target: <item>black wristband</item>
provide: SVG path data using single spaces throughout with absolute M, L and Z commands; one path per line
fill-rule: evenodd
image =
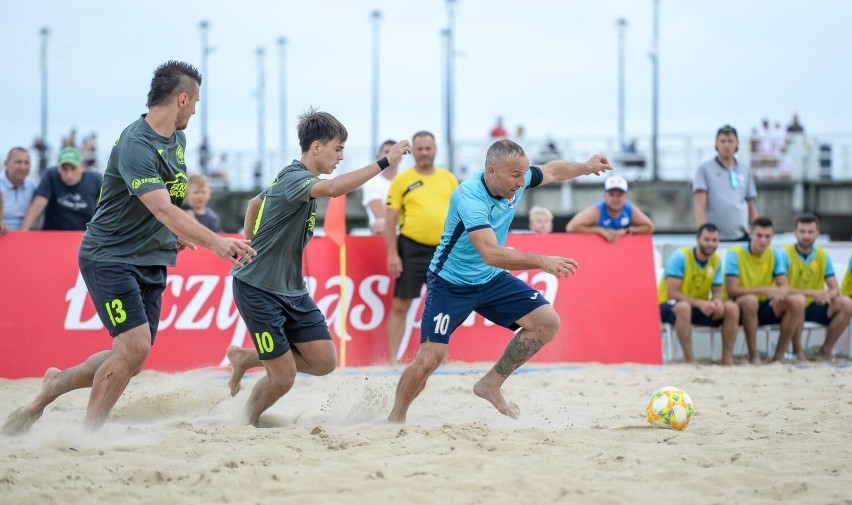
M 386 156 L 377 161 L 378 167 L 379 165 L 380 170 L 383 170 L 389 167 L 390 164 Z

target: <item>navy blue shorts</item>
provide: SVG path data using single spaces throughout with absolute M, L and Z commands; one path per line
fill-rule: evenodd
M 402 261 L 403 270 L 400 276 L 396 279 L 394 287 L 394 297 L 408 300 L 420 297 L 422 288 L 427 276 L 427 272 L 435 251 L 437 247 L 419 243 L 400 234 L 397 241 L 398 252 Z
M 166 266 L 139 266 L 120 263 L 92 261 L 84 258 L 77 258 L 83 279 L 101 320 L 113 338 L 114 337 L 138 326 L 148 323 L 150 329 L 152 345 L 155 338 L 159 322 L 162 298 L 166 285 Z
M 498 325 L 513 330 L 519 329 L 517 321 L 539 307 L 550 303 L 539 292 L 507 272 L 502 273 L 484 285 L 462 286 L 450 283 L 430 272 L 427 277 L 427 295 L 421 325 L 421 344 L 427 340 L 447 344 L 453 331 L 466 320 L 473 310 Z
M 830 321 L 828 314 L 829 304 L 819 305 L 815 303 L 811 303 L 805 310 L 805 321 L 817 323 L 825 326 L 829 325 Z
M 695 307 L 692 307 L 691 320 L 691 324 L 695 325 L 711 327 L 718 327 L 722 325 L 723 321 L 722 319 L 716 320 L 711 317 L 706 315 L 699 309 Z M 660 305 L 661 322 L 665 323 L 674 324 L 676 319 L 673 308 L 677 300 L 670 300 Z
M 269 293 L 233 277 L 233 294 L 235 303 L 244 321 L 261 360 L 273 359 L 282 355 L 290 350 L 292 344 L 320 340 L 332 340 L 324 316 L 308 294 L 292 297 Z
M 780 320 L 775 314 L 770 304 L 771 300 L 767 299 L 759 302 L 758 311 L 758 325 L 762 326 L 765 325 L 772 325 L 779 324 Z

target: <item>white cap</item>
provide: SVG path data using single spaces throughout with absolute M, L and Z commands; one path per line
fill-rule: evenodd
M 614 175 L 607 178 L 605 182 L 605 191 L 609 191 L 615 189 L 619 189 L 625 192 L 629 191 L 628 190 L 628 183 L 622 176 Z

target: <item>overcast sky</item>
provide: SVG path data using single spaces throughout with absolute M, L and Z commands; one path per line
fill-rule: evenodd
M 443 138 L 442 89 L 443 64 L 441 32 L 448 22 L 444 0 L 181 1 L 173 2 L 0 0 L 0 56 L 4 70 L 0 88 L 0 136 L 5 146 L 29 145 L 40 130 L 40 28 L 48 26 L 49 112 L 48 140 L 53 147 L 72 126 L 82 135 L 92 131 L 99 133 L 101 156 L 121 130 L 143 111 L 153 68 L 170 58 L 201 64 L 200 20 L 209 20 L 211 53 L 207 75 L 210 138 L 214 148 L 255 150 L 257 145 L 257 47 L 266 47 L 266 146 L 277 149 L 279 136 L 278 36 L 287 37 L 287 106 L 291 148 L 296 149 L 296 115 L 312 104 L 337 116 L 350 129 L 348 147 L 370 145 L 372 9 L 381 9 L 381 108 L 379 136 L 399 138 L 425 128 Z M 456 130 L 458 139 L 483 140 L 499 114 L 510 130 L 523 123 L 530 138 L 617 134 L 617 17 L 626 17 L 626 110 L 628 135 L 647 135 L 651 128 L 651 80 L 652 0 L 549 1 L 457 0 Z M 719 125 L 729 122 L 745 133 L 766 116 L 787 125 L 794 110 L 810 133 L 852 132 L 852 70 L 848 55 L 852 46 L 852 3 L 842 0 L 718 0 L 703 2 L 660 0 L 660 131 L 664 134 L 695 134 L 711 137 Z M 200 142 L 200 122 L 197 114 L 186 131 L 191 148 Z

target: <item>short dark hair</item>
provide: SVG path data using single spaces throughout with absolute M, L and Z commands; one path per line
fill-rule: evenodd
M 298 117 L 299 121 L 297 126 L 297 130 L 300 146 L 303 153 L 307 152 L 314 141 L 318 141 L 323 144 L 335 140 L 345 142 L 348 137 L 348 133 L 343 124 L 332 115 L 326 112 L 321 112 L 311 106 L 309 109 Z
M 170 98 L 182 93 L 192 94 L 196 89 L 189 83 L 193 82 L 199 86 L 201 85 L 202 77 L 198 70 L 194 66 L 181 61 L 171 60 L 157 67 L 154 73 L 147 99 L 147 107 L 152 107 L 162 105 Z
M 415 133 L 412 138 L 412 143 L 419 137 L 427 136 L 429 137 L 434 141 L 435 141 L 435 137 L 434 136 L 431 132 L 423 130 L 422 130 Z
M 700 237 L 704 231 L 711 233 L 715 232 L 719 232 L 719 228 L 713 223 L 708 222 L 703 224 L 698 228 L 696 236 Z
M 807 224 L 810 223 L 815 223 L 818 230 L 820 227 L 820 223 L 818 217 L 811 213 L 804 213 L 797 217 L 794 224 L 794 227 L 801 223 Z
M 396 145 L 397 141 L 390 139 L 386 139 L 379 147 L 379 151 L 375 154 L 378 155 L 384 147 L 389 145 L 392 146 Z
M 486 166 L 491 165 L 510 157 L 519 157 L 526 156 L 522 147 L 513 141 L 506 139 L 495 141 L 488 149 L 486 156 Z
M 726 124 L 722 126 L 717 130 L 716 139 L 718 140 L 719 136 L 723 134 L 733 134 L 735 138 L 739 139 L 738 138 L 737 130 L 733 126 Z
M 773 223 L 770 218 L 763 216 L 759 216 L 752 221 L 750 227 L 752 230 L 757 227 L 763 227 L 774 228 Z

